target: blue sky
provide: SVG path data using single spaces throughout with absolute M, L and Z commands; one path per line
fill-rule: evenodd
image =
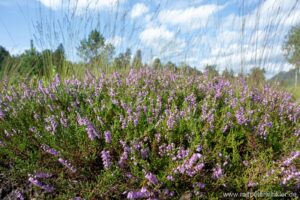
M 144 61 L 149 62 L 158 56 L 165 62 L 169 60 L 178 63 L 183 61 L 202 69 L 205 64 L 216 64 L 221 71 L 227 68 L 231 68 L 238 72 L 242 69 L 246 72 L 254 66 L 260 66 L 266 68 L 268 77 L 281 70 L 289 70 L 292 66 L 285 62 L 281 46 L 289 29 L 300 22 L 300 6 L 297 0 L 253 0 L 249 1 L 235 0 L 145 0 L 141 1 L 133 0 L 0 0 L 0 44 L 14 54 L 20 53 L 29 46 L 30 39 L 34 39 L 36 46 L 40 49 L 50 48 L 54 49 L 61 41 L 65 46 L 69 59 L 78 60 L 76 49 L 80 40 L 88 34 L 90 30 L 96 28 L 104 35 L 107 40 L 115 45 L 118 53 L 130 47 L 134 53 L 138 48 L 142 49 Z

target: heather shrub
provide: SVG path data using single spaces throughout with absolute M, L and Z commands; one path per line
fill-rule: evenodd
M 222 198 L 226 192 L 288 192 L 296 194 L 300 186 L 299 158 L 300 108 L 299 104 L 289 93 L 266 85 L 261 88 L 251 87 L 243 79 L 227 80 L 220 76 L 210 77 L 206 74 L 200 75 L 164 70 L 156 70 L 145 68 L 128 72 L 104 74 L 97 78 L 87 75 L 82 81 L 75 78 L 63 80 L 57 75 L 52 82 L 38 81 L 21 81 L 17 84 L 3 84 L 0 94 L 0 169 L 10 181 L 16 183 L 23 196 L 28 198 L 35 197 L 50 199 L 68 199 L 78 197 L 87 199 L 178 199 L 187 193 L 194 199 Z

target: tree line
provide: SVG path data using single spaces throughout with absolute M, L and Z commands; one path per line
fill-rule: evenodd
M 11 55 L 4 47 L 0 46 L 0 73 L 2 73 L 13 71 L 14 73 L 39 76 L 49 76 L 54 73 L 62 74 L 67 72 L 69 66 L 75 66 L 79 64 L 67 60 L 63 44 L 59 44 L 55 50 L 46 49 L 40 52 L 36 49 L 32 39 L 30 42 L 30 48 L 19 55 Z M 139 68 L 148 66 L 142 59 L 142 51 L 138 49 L 132 59 L 132 53 L 130 48 L 127 48 L 125 52 L 117 54 L 116 56 L 115 47 L 105 39 L 101 33 L 95 29 L 90 32 L 87 38 L 82 39 L 77 49 L 78 56 L 82 59 L 82 63 L 87 67 L 94 67 L 105 68 L 109 67 L 120 68 Z M 289 63 L 290 63 L 296 66 L 295 83 L 297 86 L 297 76 L 299 72 L 300 64 L 300 25 L 292 28 L 288 34 L 284 43 L 283 48 L 286 57 Z M 173 70 L 181 70 L 189 72 L 203 73 L 183 62 L 178 65 L 170 61 L 164 64 L 157 58 L 151 63 L 151 67 L 156 69 L 165 68 Z M 253 80 L 259 84 L 263 83 L 265 80 L 265 70 L 259 67 L 251 68 L 250 74 L 248 74 L 248 78 Z M 210 76 L 220 75 L 216 65 L 207 65 L 204 71 L 208 71 Z M 231 78 L 235 76 L 232 70 L 225 69 L 222 74 L 224 77 Z M 241 73 L 240 76 L 244 76 Z

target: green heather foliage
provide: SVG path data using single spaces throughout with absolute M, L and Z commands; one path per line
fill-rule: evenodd
M 79 196 L 85 199 L 178 199 L 185 194 L 194 199 L 222 198 L 226 192 L 276 192 L 296 194 L 300 187 L 299 162 L 300 107 L 290 94 L 266 85 L 260 89 L 248 86 L 244 80 L 238 79 L 229 81 L 220 76 L 209 78 L 209 72 L 199 75 L 195 73 L 174 72 L 174 70 L 158 70 L 143 68 L 128 72 L 103 74 L 98 79 L 88 73 L 83 80 L 73 79 L 63 80 L 57 75 L 52 82 L 38 81 L 23 81 L 10 85 L 3 81 L 0 96 L 0 170 L 10 181 L 17 184 L 18 189 L 24 197 L 42 199 L 68 199 Z

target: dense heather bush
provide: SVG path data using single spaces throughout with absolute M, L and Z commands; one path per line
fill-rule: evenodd
M 230 82 L 220 77 L 209 79 L 207 75 L 192 75 L 147 69 L 133 70 L 126 74 L 118 74 L 104 75 L 96 79 L 89 75 L 82 81 L 76 79 L 62 80 L 57 76 L 51 83 L 37 82 L 21 82 L 16 85 L 3 85 L 0 95 L 0 169 L 11 182 L 17 182 L 20 189 L 30 183 L 30 190 L 20 190 L 25 198 L 32 197 L 66 199 L 81 197 L 87 199 L 134 199 L 138 198 L 151 199 L 177 199 L 187 193 L 194 198 L 201 197 L 205 198 L 220 197 L 226 192 L 296 192 L 300 187 L 299 159 L 300 155 L 299 141 L 300 125 L 300 106 L 288 93 L 266 86 L 260 89 L 250 87 L 241 79 Z

